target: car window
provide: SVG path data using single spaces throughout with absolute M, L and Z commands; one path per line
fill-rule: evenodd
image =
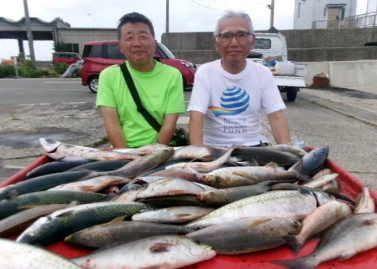
M 126 59 L 125 57 L 120 51 L 117 45 L 115 44 L 105 44 L 104 47 L 104 58 L 111 59 Z
M 255 42 L 254 49 L 270 49 L 271 47 L 271 39 L 256 38 Z
M 158 53 L 159 54 L 161 58 L 168 59 L 174 59 L 176 58 L 172 52 L 165 46 L 161 43 L 159 43 L 157 47 Z
M 100 45 L 88 45 L 84 47 L 83 56 L 84 57 L 97 58 L 101 58 L 102 56 L 102 46 Z

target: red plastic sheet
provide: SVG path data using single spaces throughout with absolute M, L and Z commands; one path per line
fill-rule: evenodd
M 289 260 L 308 255 L 312 252 L 319 241 L 316 239 L 308 242 L 298 254 L 294 255 L 288 248 L 284 246 L 270 250 L 262 251 L 254 253 L 239 255 L 218 255 L 210 260 L 185 267 L 185 269 L 244 269 L 248 268 L 259 269 L 271 269 L 286 268 L 269 262 L 273 260 Z M 342 261 L 338 260 L 333 260 L 319 265 L 317 268 L 322 269 L 331 269 L 337 268 L 348 269 L 375 269 L 377 264 L 377 248 L 361 253 L 347 260 Z M 328 159 L 325 166 L 329 168 L 335 173 L 339 173 L 338 180 L 343 193 L 354 200 L 361 192 L 363 187 L 363 183 L 345 169 L 341 167 L 333 161 Z M 79 257 L 91 252 L 91 249 L 74 247 L 63 242 L 57 242 L 46 247 L 47 249 L 64 257 L 69 258 Z M 52 160 L 46 156 L 42 156 L 21 171 L 2 183 L 0 187 L 16 183 L 23 180 L 25 175 L 34 168 Z M 377 202 L 377 192 L 370 190 L 372 198 Z

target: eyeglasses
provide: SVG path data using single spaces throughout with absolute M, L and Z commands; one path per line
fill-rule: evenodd
M 246 41 L 250 35 L 252 35 L 251 33 L 243 31 L 239 31 L 239 32 L 234 33 L 226 32 L 228 33 L 218 34 L 216 37 L 219 41 L 224 42 L 230 42 L 233 38 L 234 37 L 239 41 Z

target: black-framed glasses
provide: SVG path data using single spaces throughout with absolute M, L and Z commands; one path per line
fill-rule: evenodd
M 252 35 L 251 33 L 244 31 L 239 31 L 235 33 L 227 32 L 222 34 L 218 34 L 216 37 L 219 41 L 226 42 L 230 42 L 233 38 L 234 36 L 237 40 L 241 41 L 245 41 L 250 37 L 248 36 Z

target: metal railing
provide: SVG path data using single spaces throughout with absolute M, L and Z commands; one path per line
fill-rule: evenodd
M 350 28 L 362 28 L 373 27 L 377 26 L 377 12 L 372 12 L 374 13 L 368 13 L 354 16 L 345 18 L 340 20 L 332 20 L 330 21 L 326 20 L 318 21 L 313 21 L 312 25 L 312 29 L 329 29 Z

